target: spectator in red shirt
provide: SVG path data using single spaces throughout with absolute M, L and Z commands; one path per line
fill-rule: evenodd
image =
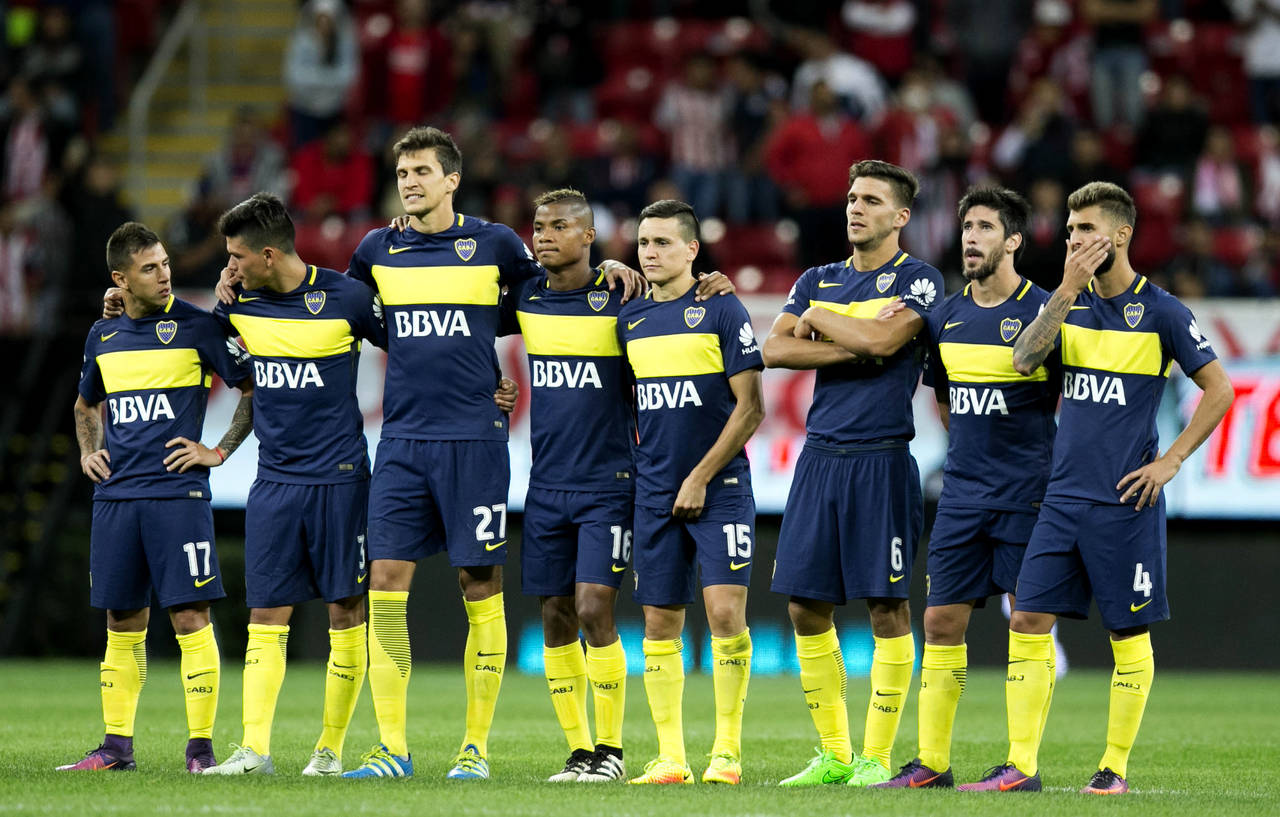
M 412 125 L 421 123 L 448 106 L 453 98 L 452 54 L 449 42 L 439 27 L 430 24 L 430 0 L 398 0 L 396 4 L 396 24 L 385 42 L 387 105 L 387 116 L 394 125 Z
M 361 218 L 368 215 L 374 174 L 372 157 L 355 143 L 349 126 L 340 122 L 330 129 L 321 140 L 308 145 L 296 152 L 291 163 L 291 169 L 295 175 L 294 206 L 305 213 L 307 220 L 318 220 L 334 214 L 347 218 Z

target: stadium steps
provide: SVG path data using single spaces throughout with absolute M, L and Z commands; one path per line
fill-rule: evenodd
M 147 160 L 141 193 L 130 201 L 141 220 L 158 228 L 189 200 L 209 156 L 219 150 L 226 140 L 234 112 L 243 105 L 258 110 L 267 121 L 277 116 L 284 106 L 283 59 L 288 38 L 299 16 L 294 0 L 221 0 L 202 9 L 199 24 L 207 34 L 209 59 L 205 110 L 197 110 L 190 94 L 190 63 L 187 48 L 178 53 L 152 99 L 146 148 Z M 123 122 L 100 141 L 99 148 L 126 172 L 129 161 L 127 122 Z

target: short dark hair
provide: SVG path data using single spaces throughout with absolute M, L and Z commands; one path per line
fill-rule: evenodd
M 906 169 L 888 162 L 873 159 L 860 161 L 852 165 L 849 170 L 849 185 L 851 186 L 857 178 L 866 177 L 879 179 L 889 184 L 899 207 L 910 208 L 919 192 L 920 186 L 916 176 Z
M 679 223 L 683 237 L 687 241 L 700 241 L 700 228 L 699 221 L 692 206 L 685 202 L 669 199 L 653 202 L 644 208 L 639 215 L 640 222 L 648 218 L 675 218 Z
M 162 242 L 159 236 L 149 228 L 140 222 L 129 221 L 117 227 L 110 236 L 106 245 L 106 260 L 109 271 L 123 271 L 132 263 L 132 255 Z
M 286 253 L 294 252 L 295 227 L 281 199 L 271 193 L 259 192 L 222 214 L 218 223 L 218 230 L 226 238 L 241 238 L 252 250 L 259 251 L 269 246 Z
M 553 204 L 568 203 L 585 212 L 584 222 L 587 227 L 594 227 L 593 211 L 587 198 L 581 191 L 571 188 L 560 188 L 544 192 L 535 198 L 532 203 L 535 209 Z
M 956 214 L 962 223 L 969 210 L 977 206 L 984 206 L 996 211 L 1003 227 L 1006 239 L 1016 234 L 1022 235 L 1024 241 L 1014 253 L 1014 261 L 1018 259 L 1026 242 L 1026 233 L 1031 214 L 1031 206 L 1020 194 L 1007 188 L 995 186 L 969 187 L 959 203 Z
M 1122 188 L 1112 183 L 1100 181 L 1095 181 L 1086 184 L 1071 193 L 1067 200 L 1067 206 L 1072 211 L 1079 211 L 1095 205 L 1100 206 L 1103 212 L 1120 223 L 1135 227 L 1137 214 L 1136 206 L 1130 194 Z
M 462 172 L 462 154 L 455 141 L 449 133 L 431 126 L 420 126 L 408 130 L 393 146 L 393 152 L 397 161 L 405 154 L 431 149 L 435 151 L 436 157 L 445 175 Z

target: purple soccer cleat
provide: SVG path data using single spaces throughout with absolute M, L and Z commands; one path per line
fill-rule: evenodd
M 118 754 L 104 744 L 84 754 L 84 758 L 77 763 L 58 766 L 57 771 L 131 771 L 136 770 L 136 763 L 131 754 Z
M 1125 779 L 1109 768 L 1105 768 L 1095 772 L 1089 784 L 1079 791 L 1083 794 L 1104 795 L 1115 795 L 1129 793 L 1129 788 Z
M 916 758 L 903 766 L 895 776 L 887 781 L 871 785 L 867 788 L 887 789 L 906 788 L 954 788 L 954 779 L 951 769 L 940 772 L 934 770 L 922 764 L 920 758 Z
M 190 738 L 186 748 L 186 768 L 189 773 L 200 774 L 206 769 L 217 765 L 211 739 L 197 738 Z
M 962 784 L 956 788 L 960 791 L 996 791 L 1000 792 L 1019 791 L 1025 792 L 1040 791 L 1042 787 L 1041 779 L 1039 773 L 1028 777 L 1009 762 L 1002 765 L 988 769 L 980 781 L 974 783 Z

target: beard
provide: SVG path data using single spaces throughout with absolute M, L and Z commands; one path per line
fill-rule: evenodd
M 966 279 L 972 282 L 985 280 L 996 272 L 1005 255 L 1004 247 L 997 247 L 976 267 L 971 269 L 967 264 L 963 266 L 963 274 Z
M 1113 249 L 1108 252 L 1106 257 L 1100 265 L 1095 271 L 1094 275 L 1101 275 L 1110 271 L 1115 263 L 1116 257 L 1116 251 Z

